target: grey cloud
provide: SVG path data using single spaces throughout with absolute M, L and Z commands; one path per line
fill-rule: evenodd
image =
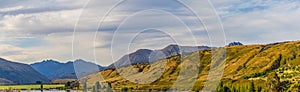
M 37 8 L 31 8 L 16 10 L 12 11 L 0 12 L 2 14 L 6 15 L 10 15 L 25 14 L 37 13 L 50 12 L 57 11 L 70 10 L 79 9 L 79 7 L 39 7 Z
M 17 55 L 24 54 L 20 51 L 8 51 L 6 52 L 2 52 L 0 55 L 2 56 L 6 56 Z
M 212 1 L 217 10 L 221 15 L 219 16 L 224 17 L 233 17 L 236 15 L 254 12 L 258 11 L 262 11 L 274 8 L 283 6 L 288 5 L 290 9 L 300 8 L 299 7 L 300 1 L 294 0 L 232 0 L 224 1 L 218 0 L 214 0 Z
M 3 4 L 1 0 L 0 8 L 1 7 L 3 8 L 1 9 L 9 8 L 13 8 L 19 6 L 20 6 L 20 9 L 14 9 L 0 12 L 0 14 L 7 15 L 27 14 L 35 13 L 52 12 L 56 11 L 71 10 L 82 8 L 84 3 L 83 1 L 78 1 L 74 3 L 74 1 L 70 0 L 45 0 L 41 1 L 35 0 L 19 0 L 15 1 L 11 0 L 5 0 Z M 68 4 L 63 4 L 59 2 L 67 3 Z
M 245 43 L 246 44 L 269 43 L 281 41 L 294 40 L 299 40 L 299 37 L 295 36 L 295 35 L 299 33 L 298 29 L 300 27 L 294 24 L 299 24 L 299 20 L 295 17 L 300 15 L 299 10 L 300 12 L 299 6 L 299 2 L 297 1 L 276 1 L 268 0 L 266 1 L 262 1 L 257 4 L 254 4 L 250 2 L 252 1 L 246 2 L 245 3 L 247 4 L 238 4 L 234 6 L 227 8 L 227 10 L 218 9 L 219 12 L 229 11 L 227 13 L 231 16 L 222 17 L 223 23 L 227 37 L 227 41 L 229 42 L 234 41 L 241 41 Z M 240 9 L 250 7 L 254 7 L 257 5 L 263 5 L 267 7 L 269 8 L 267 8 L 258 10 L 243 12 L 244 13 L 238 12 L 233 12 L 229 10 L 232 8 Z M 223 6 L 232 6 L 230 5 L 224 4 L 226 5 L 220 5 Z M 215 6 L 219 9 L 221 7 Z
M 111 46 L 111 44 L 106 44 L 104 45 L 94 47 L 96 48 L 110 48 Z
M 221 17 L 224 26 L 228 41 L 240 41 L 247 44 L 252 43 L 266 43 L 284 40 L 294 40 L 299 39 L 300 32 L 298 31 L 299 17 L 299 2 L 292 0 L 281 1 L 275 0 L 268 0 L 264 1 L 258 0 L 251 1 L 243 0 L 214 0 L 213 3 Z M 1 0 L 0 5 L 1 9 L 22 6 L 25 8 L 8 10 L 0 12 L 0 28 L 11 27 L 4 30 L 12 31 L 19 35 L 19 34 L 28 35 L 26 34 L 37 36 L 42 38 L 52 34 L 57 34 L 70 33 L 69 36 L 71 36 L 73 31 L 74 26 L 80 13 L 80 9 L 85 1 L 61 0 L 54 1 L 54 0 L 43 1 L 33 0 Z M 102 35 L 99 33 L 97 41 L 101 42 L 101 44 L 95 47 L 102 50 L 100 54 L 109 53 L 110 43 L 113 34 L 120 23 L 127 17 L 138 11 L 145 9 L 161 9 L 171 13 L 180 18 L 187 25 L 192 28 L 192 34 L 196 35 L 197 41 L 206 45 L 208 40 L 207 32 L 203 30 L 203 26 L 196 20 L 197 18 L 189 11 L 175 0 L 129 0 L 114 10 L 111 15 L 107 17 L 100 29 L 97 28 L 99 22 L 104 15 L 118 0 L 109 0 L 105 1 L 101 0 L 91 0 L 88 6 L 82 14 L 83 14 L 79 22 L 78 27 L 80 32 L 94 32 L 98 29 L 99 32 L 104 32 L 110 35 Z M 120 40 L 120 42 L 129 40 L 128 38 L 132 36 L 138 30 L 146 28 L 154 28 L 170 30 L 176 34 L 178 38 L 182 39 L 182 43 L 192 43 L 192 41 L 189 37 L 189 32 L 181 32 L 185 30 L 184 26 L 174 23 L 174 19 L 162 13 L 156 12 L 148 12 L 134 17 L 124 25 L 126 26 L 122 28 L 123 33 L 119 36 L 125 38 Z M 138 43 L 135 48 L 159 48 L 172 42 L 164 39 L 162 35 L 149 35 L 149 37 L 143 36 L 148 39 L 142 39 L 135 41 Z M 86 53 L 83 59 L 94 57 L 89 54 L 93 52 L 92 42 L 94 34 L 91 35 L 83 35 L 78 38 L 83 46 L 78 46 L 79 49 Z M 30 58 L 30 60 L 36 60 L 39 58 L 51 57 L 67 55 L 65 49 L 70 49 L 71 45 L 63 46 L 58 44 L 48 56 Z M 203 11 L 201 17 L 208 19 L 212 17 L 206 15 L 207 10 L 200 5 L 194 5 Z M 65 39 L 53 39 L 56 38 L 64 37 L 64 35 L 60 35 L 50 39 L 54 43 Z M 40 51 L 46 48 L 53 47 L 50 45 L 43 48 L 34 48 L 30 51 Z M 109 55 L 106 57 L 102 57 L 103 62 L 109 62 Z M 214 28 L 215 23 L 211 23 L 207 26 Z M 165 44 L 155 44 L 155 42 L 162 42 L 163 39 Z M 15 52 L 6 52 L 9 54 L 18 54 Z M 69 38 L 66 42 L 72 42 Z M 59 49 L 56 54 L 55 49 Z M 13 43 L 4 43 L 8 45 Z M 216 22 L 214 21 L 205 21 L 208 22 Z M 144 41 L 149 43 L 141 43 Z M 29 21 L 33 22 L 30 25 Z M 25 47 L 20 50 L 26 49 Z

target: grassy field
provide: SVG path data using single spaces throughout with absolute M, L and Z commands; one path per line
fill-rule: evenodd
M 15 90 L 24 90 L 39 89 L 40 87 L 40 85 L 6 85 L 4 86 L 0 86 L 0 90 L 14 89 Z M 45 89 L 62 89 L 66 86 L 63 84 L 54 84 L 48 85 L 50 84 L 46 84 L 42 87 Z

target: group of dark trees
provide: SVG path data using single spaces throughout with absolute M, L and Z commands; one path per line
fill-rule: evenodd
M 244 76 L 243 79 L 256 78 L 257 77 L 266 76 L 268 72 L 266 71 L 259 73 L 255 73 L 251 75 L 247 76 Z
M 271 72 L 273 73 L 269 73 L 267 77 L 267 81 L 265 82 L 263 82 L 259 85 L 255 85 L 254 80 L 251 81 L 251 83 L 245 83 L 241 84 L 235 83 L 227 83 L 225 84 L 221 81 L 217 88 L 217 92 L 260 92 L 264 91 L 271 92 L 277 92 L 294 91 L 300 91 L 300 87 L 297 83 L 293 85 L 291 84 L 294 84 L 289 81 L 281 81 L 276 72 Z
M 239 86 L 228 84 L 224 85 L 223 82 L 220 83 L 216 91 L 219 92 L 260 92 L 262 91 L 262 87 L 260 86 L 255 86 L 253 81 L 249 84 L 244 84 L 243 86 Z
M 85 83 L 87 82 L 83 82 L 82 85 L 83 91 L 86 92 L 113 92 L 111 83 L 107 83 L 107 85 L 101 85 L 101 83 L 100 82 L 96 82 L 94 86 L 91 87 L 93 88 L 88 88 L 87 84 Z
M 71 81 L 66 83 L 65 84 L 65 88 L 68 89 L 80 89 L 80 83 L 77 81 Z

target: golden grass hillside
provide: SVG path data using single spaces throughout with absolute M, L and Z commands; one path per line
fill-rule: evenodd
M 254 45 L 234 46 L 226 47 L 226 60 L 222 80 L 226 84 L 230 83 L 231 86 L 245 86 L 250 83 L 254 81 L 255 86 L 260 87 L 267 86 L 267 78 L 268 74 L 276 72 L 280 78 L 280 81 L 289 81 L 289 87 L 298 88 L 294 86 L 299 83 L 300 79 L 299 70 L 298 68 L 300 64 L 300 41 L 294 41 L 292 42 L 285 42 L 269 44 L 261 45 Z M 169 57 L 166 59 L 157 61 L 152 64 L 151 67 L 149 63 L 137 64 L 133 65 L 133 69 L 126 66 L 121 68 L 128 71 L 121 71 L 122 73 L 127 74 L 126 77 L 129 78 L 133 78 L 137 77 L 141 80 L 152 80 L 142 75 L 137 75 L 141 72 L 144 72 L 148 74 L 153 74 L 157 73 L 150 69 L 162 68 L 164 63 L 166 64 L 163 74 L 158 79 L 151 83 L 145 84 L 138 84 L 137 85 L 138 81 L 127 80 L 118 73 L 116 69 L 107 69 L 97 73 L 87 76 L 80 80 L 85 82 L 89 89 L 98 81 L 101 83 L 110 83 L 114 89 L 120 89 L 126 87 L 134 89 L 146 90 L 151 89 L 163 89 L 170 88 L 178 78 L 179 72 L 183 63 L 183 62 L 196 61 L 198 62 L 196 67 L 189 67 L 190 70 L 200 70 L 197 72 L 191 72 L 199 75 L 185 80 L 191 80 L 196 77 L 196 81 L 194 84 L 193 90 L 198 90 L 202 89 L 204 85 L 207 78 L 208 72 L 210 70 L 212 57 L 212 50 L 201 50 L 199 51 L 188 54 Z M 185 63 L 193 65 L 196 63 Z M 188 84 L 181 84 L 184 85 L 190 85 Z M 263 90 L 268 90 L 267 88 Z M 189 75 L 188 73 L 185 75 Z

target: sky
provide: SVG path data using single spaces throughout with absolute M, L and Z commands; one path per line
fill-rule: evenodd
M 190 46 L 202 45 L 209 46 L 224 46 L 230 42 L 237 41 L 247 44 L 262 44 L 286 41 L 300 40 L 300 17 L 300 8 L 300 1 L 296 0 L 198 0 L 181 0 L 181 3 L 174 0 L 127 0 L 123 1 L 115 0 L 0 0 L 0 57 L 13 61 L 29 64 L 47 59 L 52 59 L 63 62 L 71 61 L 77 59 L 82 59 L 102 65 L 108 65 L 122 56 L 138 49 L 160 49 L 170 44 L 176 44 Z

